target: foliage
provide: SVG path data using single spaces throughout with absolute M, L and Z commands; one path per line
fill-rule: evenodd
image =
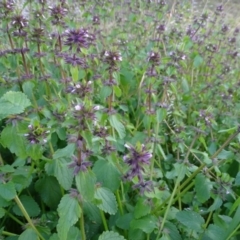
M 44 240 L 85 239 L 172 240 L 190 239 L 215 240 L 237 240 L 240 235 L 240 197 L 239 144 L 240 140 L 239 85 L 240 68 L 239 63 L 239 28 L 225 19 L 224 8 L 221 4 L 213 11 L 189 12 L 190 5 L 183 1 L 169 5 L 164 1 L 79 1 L 77 8 L 76 1 L 25 1 L 20 5 L 11 0 L 1 0 L 0 5 L 1 30 L 0 37 L 0 189 L 0 239 L 37 239 Z

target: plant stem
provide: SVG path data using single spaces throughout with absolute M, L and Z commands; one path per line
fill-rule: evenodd
M 32 221 L 26 210 L 20 200 L 17 195 L 14 198 L 15 201 L 23 214 L 25 218 L 31 227 L 36 233 L 41 240 L 45 240 L 43 236 L 39 233 Z
M 121 215 L 123 215 L 124 212 L 123 211 L 122 202 L 120 198 L 119 190 L 117 190 L 116 193 L 117 200 Z
M 17 234 L 11 233 L 6 231 L 2 231 L 2 234 L 8 236 L 17 236 Z
M 83 212 L 82 210 L 80 221 L 81 236 L 81 238 L 82 240 L 86 240 L 86 237 L 84 225 L 84 217 Z
M 105 231 L 108 231 L 108 228 L 106 219 L 104 214 L 102 210 L 100 210 L 100 213 L 104 227 Z
M 182 173 L 182 167 L 181 170 L 176 181 L 174 188 L 169 201 L 167 207 L 167 208 L 165 212 L 164 217 L 161 224 L 156 240 L 158 240 L 160 235 L 162 231 L 167 218 L 170 207 L 171 206 L 176 192 L 179 184 Z

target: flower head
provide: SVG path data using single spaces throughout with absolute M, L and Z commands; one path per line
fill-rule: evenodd
M 79 29 L 67 30 L 66 35 L 65 33 L 66 37 L 65 45 L 69 46 L 70 50 L 75 49 L 76 49 L 77 52 L 81 51 L 82 48 L 89 48 L 89 47 L 93 42 L 95 39 L 94 35 L 89 33 L 87 29 L 81 28 L 83 29 Z
M 73 168 L 74 170 L 73 174 L 76 176 L 80 171 L 84 171 L 83 172 L 87 171 L 88 167 L 89 167 L 93 164 L 91 162 L 87 161 L 86 162 L 87 154 L 83 152 L 82 151 L 81 156 L 78 157 L 74 156 L 72 157 L 73 161 L 73 162 L 68 165 L 69 168 Z
M 126 154 L 123 159 L 125 163 L 127 163 L 130 167 L 130 168 L 125 177 L 129 180 L 137 176 L 141 183 L 142 179 L 143 181 L 143 177 L 142 175 L 144 171 L 144 165 L 149 165 L 150 163 L 150 159 L 152 158 L 152 154 L 146 150 L 144 145 L 141 145 L 141 147 L 135 148 L 134 147 L 127 144 L 125 144 L 125 147 L 129 149 L 130 152 L 127 156 Z

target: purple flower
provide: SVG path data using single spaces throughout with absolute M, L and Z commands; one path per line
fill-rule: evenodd
M 139 189 L 140 191 L 140 195 L 143 195 L 145 191 L 150 192 L 153 190 L 153 185 L 152 181 L 143 181 L 141 182 L 140 182 L 132 186 L 134 187 L 131 188 L 135 189 Z
M 82 29 L 78 29 L 68 30 L 66 33 L 66 38 L 65 45 L 69 46 L 70 50 L 74 49 L 78 52 L 81 51 L 81 48 L 87 48 L 92 44 L 95 39 L 94 35 L 90 34 L 87 29 L 83 29 L 82 27 Z
M 144 171 L 144 165 L 148 165 L 150 164 L 150 160 L 152 156 L 152 154 L 146 150 L 144 145 L 141 145 L 141 147 L 137 149 L 132 146 L 125 144 L 125 147 L 129 149 L 130 153 L 123 158 L 124 162 L 125 162 L 131 167 L 125 176 L 125 178 L 129 180 L 137 176 L 140 182 L 144 179 L 143 178 L 142 174 Z
M 82 152 L 80 157 L 73 156 L 72 159 L 73 157 L 73 162 L 68 165 L 69 168 L 73 168 L 74 170 L 73 174 L 74 174 L 75 177 L 80 171 L 87 171 L 88 167 L 89 167 L 93 164 L 91 162 L 87 161 L 85 161 L 86 157 L 86 154 Z

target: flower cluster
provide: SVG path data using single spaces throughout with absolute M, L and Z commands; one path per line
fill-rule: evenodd
M 45 144 L 47 141 L 47 134 L 51 131 L 38 127 L 40 126 L 34 126 L 30 124 L 29 126 L 28 124 L 28 128 L 29 132 L 25 134 L 24 135 L 31 144 L 38 144 L 36 143 Z
M 103 51 L 102 54 L 103 61 L 107 63 L 109 66 L 108 70 L 112 70 L 111 71 L 117 70 L 117 62 L 123 61 L 122 60 L 122 58 L 121 53 L 112 51 Z
M 88 167 L 89 167 L 93 164 L 91 162 L 86 160 L 88 156 L 87 155 L 86 153 L 82 152 L 81 153 L 79 157 L 78 155 L 78 157 L 74 155 L 72 158 L 73 160 L 73 162 L 68 165 L 69 168 L 73 168 L 74 169 L 73 173 L 75 176 L 81 171 L 87 171 Z
M 53 25 L 64 25 L 64 23 L 63 19 L 66 15 L 68 11 L 67 8 L 64 7 L 60 5 L 56 5 L 58 6 L 50 7 L 49 7 L 51 14 L 52 19 L 53 19 L 52 21 Z
M 75 49 L 77 52 L 80 52 L 82 48 L 89 48 L 90 45 L 92 45 L 96 37 L 87 30 L 88 29 L 82 28 L 80 29 L 67 30 L 65 34 L 66 38 L 65 45 L 69 46 L 69 50 Z
M 130 168 L 126 174 L 124 179 L 131 180 L 135 177 L 139 178 L 138 179 L 138 183 L 133 186 L 134 189 L 139 189 L 142 194 L 144 191 L 148 191 L 151 190 L 151 182 L 149 181 L 145 181 L 143 175 L 145 166 L 150 165 L 150 159 L 152 158 L 152 154 L 146 150 L 145 145 L 142 145 L 135 148 L 132 146 L 127 145 L 129 144 L 125 144 L 125 146 L 130 152 L 129 154 L 124 156 L 123 161 L 128 164 Z

